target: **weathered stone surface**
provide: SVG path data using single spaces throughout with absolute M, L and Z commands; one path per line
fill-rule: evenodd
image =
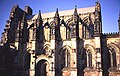
M 103 34 L 102 31 L 101 10 L 100 2 L 96 2 L 96 5 L 92 7 L 82 8 L 77 8 L 70 10 L 60 11 L 56 10 L 56 12 L 44 13 L 39 12 L 39 14 L 32 15 L 32 9 L 28 6 L 25 7 L 25 10 L 22 10 L 18 5 L 14 6 L 13 7 L 10 13 L 10 18 L 6 22 L 5 28 L 0 42 L 0 75 L 7 76 L 120 76 L 120 30 L 119 28 L 119 32 L 115 33 Z M 118 22 L 120 29 L 120 16 Z

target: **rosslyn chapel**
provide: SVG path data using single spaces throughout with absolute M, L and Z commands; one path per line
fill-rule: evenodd
M 18 7 L 20 6 L 17 5 L 13 6 L 8 20 L 7 19 L 5 27 L 1 37 L 0 46 L 0 76 L 120 76 L 120 16 L 119 14 L 118 21 L 118 32 L 108 33 L 103 34 L 102 31 L 102 23 L 101 6 L 99 2 L 95 2 L 95 6 L 83 8 L 79 8 L 75 7 L 75 8 L 70 10 L 60 11 L 57 8 L 55 12 L 45 13 L 41 13 L 41 11 L 40 10 L 38 14 L 33 14 L 32 11 L 31 7 L 27 6 L 26 5 L 24 10 Z

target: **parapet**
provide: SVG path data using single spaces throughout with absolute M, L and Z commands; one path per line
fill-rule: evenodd
M 119 37 L 119 32 L 112 32 L 108 33 L 103 33 L 103 36 L 110 37 Z

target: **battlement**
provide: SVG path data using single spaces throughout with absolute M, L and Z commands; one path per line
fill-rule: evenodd
M 118 37 L 119 36 L 119 32 L 110 32 L 108 33 L 103 33 L 103 36 L 110 37 Z

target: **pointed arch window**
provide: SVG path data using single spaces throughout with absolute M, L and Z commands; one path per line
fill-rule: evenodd
M 65 49 L 65 67 L 69 67 L 69 63 L 70 65 L 69 61 L 70 63 L 70 57 L 68 56 L 70 56 L 67 49 Z
M 68 67 L 70 66 L 70 57 L 69 50 L 65 49 L 63 49 L 60 53 L 61 59 L 60 60 L 61 64 L 61 68 Z
M 110 49 L 109 48 L 110 56 L 111 67 L 116 67 L 116 53 L 114 48 Z

